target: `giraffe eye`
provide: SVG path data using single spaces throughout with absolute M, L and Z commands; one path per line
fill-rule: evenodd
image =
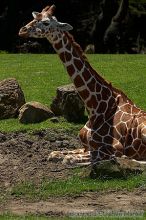
M 43 25 L 48 26 L 48 22 L 43 22 Z

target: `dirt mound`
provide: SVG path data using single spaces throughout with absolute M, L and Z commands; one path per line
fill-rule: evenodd
M 12 186 L 17 183 L 30 180 L 34 182 L 40 181 L 45 178 L 62 178 L 68 174 L 64 173 L 68 171 L 59 172 L 59 175 L 56 175 L 55 172 L 50 172 L 58 168 L 61 169 L 61 163 L 52 163 L 47 160 L 49 153 L 55 150 L 68 149 L 74 149 L 79 147 L 79 143 L 76 136 L 63 130 L 57 130 L 49 129 L 47 130 L 37 131 L 33 133 L 22 132 L 6 133 L 0 133 L 0 171 L 1 169 L 0 176 L 0 187 L 8 188 Z

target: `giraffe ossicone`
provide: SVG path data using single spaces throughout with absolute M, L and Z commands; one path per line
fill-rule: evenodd
M 80 97 L 81 97 L 89 114 L 88 120 L 84 127 L 80 130 L 79 135 L 83 148 L 81 149 L 70 151 L 52 152 L 49 156 L 49 160 L 62 160 L 67 163 L 73 164 L 77 163 L 94 164 L 102 160 L 108 160 L 114 157 L 120 157 L 124 155 L 131 159 L 135 159 L 144 163 L 146 162 L 146 112 L 135 106 L 135 104 L 121 91 L 115 88 L 98 74 L 91 66 L 83 53 L 81 47 L 77 44 L 72 36 L 69 32 L 72 28 L 71 24 L 59 22 L 54 15 L 55 5 L 45 7 L 41 12 L 33 12 L 34 19 L 19 30 L 19 35 L 23 37 L 47 38 L 59 56 L 76 88 Z

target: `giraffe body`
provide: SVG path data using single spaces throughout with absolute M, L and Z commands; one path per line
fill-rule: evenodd
M 79 136 L 84 149 L 81 149 L 69 152 L 65 151 L 61 152 L 53 152 L 50 156 L 50 158 L 54 158 L 59 157 L 65 161 L 72 161 L 89 163 L 90 162 L 95 163 L 101 160 L 111 159 L 113 157 L 120 157 L 125 155 L 132 159 L 141 160 L 146 160 L 146 112 L 135 106 L 135 104 L 121 91 L 115 88 L 101 77 L 90 65 L 83 53 L 79 45 L 74 40 L 72 36 L 67 32 L 72 29 L 72 26 L 66 23 L 61 23 L 53 16 L 54 6 L 44 8 L 41 13 L 33 12 L 34 20 L 29 23 L 20 29 L 19 35 L 25 37 L 47 38 L 59 56 L 63 63 L 81 98 L 82 99 L 89 114 L 89 118 L 87 123 L 80 131 Z

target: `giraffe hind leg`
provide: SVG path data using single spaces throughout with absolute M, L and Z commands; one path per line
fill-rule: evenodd
M 146 126 L 144 123 L 143 126 L 141 129 L 141 137 L 143 145 L 143 149 L 144 147 L 142 155 L 142 160 L 140 161 L 141 160 L 136 160 L 141 164 L 146 164 Z
M 146 165 L 146 161 L 141 161 L 133 159 L 131 160 L 134 161 L 141 165 Z
M 141 127 L 141 137 L 144 144 L 146 145 L 146 125 L 143 125 L 142 129 Z

